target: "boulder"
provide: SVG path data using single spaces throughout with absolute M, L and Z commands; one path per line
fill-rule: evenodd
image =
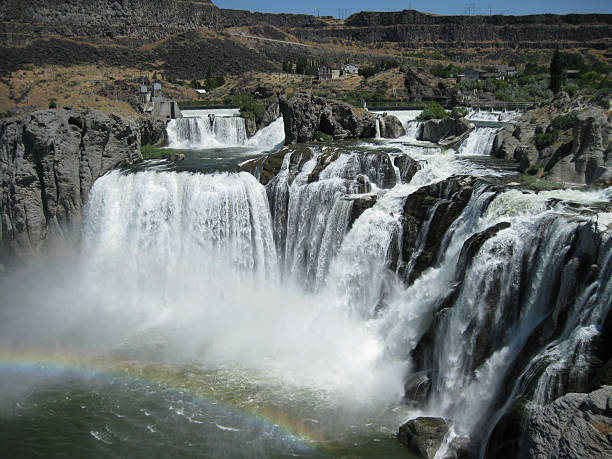
M 451 423 L 447 420 L 441 418 L 431 417 L 420 417 L 415 419 L 411 420 L 400 426 L 398 434 L 398 440 L 404 445 L 410 449 L 410 451 L 418 457 L 427 459 L 434 458 L 444 439 L 451 427 Z
M 540 409 L 529 422 L 520 453 L 520 457 L 538 458 L 561 457 L 599 458 L 612 457 L 612 386 L 605 386 L 590 393 L 568 393 Z
M 397 181 L 396 173 L 393 161 L 386 152 L 376 151 L 372 152 L 367 152 L 359 157 L 361 172 L 367 175 L 371 181 L 375 183 L 380 188 L 392 188 L 396 185 Z
M 567 182 L 591 184 L 598 182 L 609 183 L 612 179 L 612 131 L 612 127 L 604 110 L 592 107 L 578 113 L 576 125 L 573 127 L 571 148 L 559 148 L 546 164 L 545 169 L 552 179 Z
M 287 145 L 299 142 L 308 142 L 314 140 L 316 131 L 320 131 L 331 136 L 336 140 L 352 138 L 373 138 L 376 133 L 376 120 L 374 115 L 365 110 L 355 108 L 346 103 L 329 100 L 309 94 L 301 93 L 290 98 L 280 97 L 280 111 L 284 119 L 285 141 Z
M 360 195 L 347 195 L 341 198 L 344 200 L 351 201 L 353 204 L 351 210 L 351 214 L 349 218 L 349 229 L 353 224 L 361 215 L 364 211 L 374 206 L 377 200 L 377 195 L 373 194 L 362 194 Z
M 423 140 L 437 143 L 446 139 L 463 136 L 463 135 L 474 129 L 474 125 L 461 117 L 455 117 L 449 116 L 442 119 L 434 119 L 426 121 L 421 124 L 417 138 L 419 140 Z
M 408 155 L 402 154 L 394 158 L 394 164 L 399 170 L 400 174 L 400 179 L 402 183 L 409 183 L 418 170 L 419 169 L 418 162 L 412 158 Z
M 91 111 L 61 109 L 37 111 L 23 118 L 4 120 L 0 125 L 0 211 L 1 219 L 0 246 L 5 256 L 21 258 L 39 251 L 52 236 L 68 236 L 72 228 L 78 228 L 83 208 L 94 181 L 103 174 L 123 163 L 130 163 L 141 159 L 140 146 L 140 129 L 137 123 L 113 114 Z
M 383 138 L 398 138 L 406 135 L 406 131 L 401 122 L 396 116 L 385 114 L 379 118 L 380 122 L 380 133 Z
M 435 265 L 439 252 L 444 249 L 442 244 L 446 231 L 459 216 L 469 201 L 475 185 L 475 179 L 468 176 L 454 176 L 443 181 L 422 187 L 407 197 L 404 205 L 402 217 L 402 241 L 398 272 L 410 285 L 424 270 Z M 426 234 L 420 236 L 421 230 L 427 230 Z

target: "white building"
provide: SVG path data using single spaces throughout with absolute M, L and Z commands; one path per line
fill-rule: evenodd
M 344 73 L 347 74 L 358 74 L 359 67 L 357 64 L 349 63 L 344 65 Z

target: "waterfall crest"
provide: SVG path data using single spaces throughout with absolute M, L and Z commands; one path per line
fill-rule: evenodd
M 250 174 L 206 174 L 144 172 L 126 175 L 116 171 L 103 177 L 95 183 L 90 198 L 84 231 L 84 242 L 94 257 L 100 255 L 103 259 L 109 249 L 121 253 L 125 261 L 139 265 L 142 254 L 165 261 L 169 269 L 185 261 L 194 262 L 199 258 L 209 261 L 200 267 L 203 271 L 218 264 L 233 271 L 254 273 L 272 279 L 277 276 L 276 252 L 273 239 L 269 208 L 264 189 Z
M 251 138 L 247 137 L 244 118 L 236 116 L 205 115 L 186 117 L 172 120 L 167 124 L 168 144 L 169 148 L 184 149 L 195 149 L 241 147 L 254 148 L 263 151 L 269 151 L 281 147 L 284 143 L 284 127 L 282 117 L 260 130 Z

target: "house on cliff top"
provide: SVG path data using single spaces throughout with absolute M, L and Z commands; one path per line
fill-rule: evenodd
M 319 81 L 327 81 L 339 78 L 341 74 L 342 68 L 335 64 L 325 64 L 320 66 L 318 72 L 318 77 Z

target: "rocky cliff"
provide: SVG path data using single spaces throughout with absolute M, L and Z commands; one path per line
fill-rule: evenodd
M 345 22 L 346 28 L 333 30 L 322 30 L 321 33 L 336 34 L 362 41 L 372 42 L 379 41 L 405 42 L 409 47 L 420 47 L 426 44 L 443 43 L 453 47 L 486 47 L 488 43 L 498 47 L 542 48 L 573 47 L 579 45 L 606 50 L 612 40 L 612 15 L 598 14 L 572 15 L 484 16 L 443 16 L 421 13 L 411 9 L 397 12 L 360 12 L 349 17 Z
M 216 30 L 228 27 L 247 26 L 262 23 L 284 28 L 322 26 L 322 22 L 313 16 L 303 15 L 253 13 L 248 11 L 220 9 L 209 0 L 200 1 L 182 0 L 124 0 L 120 2 L 112 0 L 34 0 L 26 2 L 19 0 L 0 0 L 0 21 L 4 32 L 22 32 L 13 36 L 4 36 L 1 40 L 10 41 L 14 44 L 24 39 L 24 31 L 31 33 L 33 38 L 45 32 L 63 36 L 103 38 L 131 37 L 157 39 L 176 33 L 207 28 Z
M 520 456 L 524 458 L 563 457 L 599 458 L 612 457 L 612 444 L 610 440 L 612 433 L 612 386 L 605 386 L 590 393 L 571 393 L 564 395 L 542 409 L 533 417 L 528 426 Z
M 566 182 L 586 184 L 601 183 L 612 183 L 612 118 L 602 108 L 585 104 L 579 99 L 571 101 L 566 93 L 561 93 L 551 103 L 539 109 L 528 111 L 512 124 L 507 126 L 497 134 L 494 143 L 492 153 L 495 157 L 519 160 L 522 171 L 526 171 L 544 173 L 554 180 Z
M 2 257 L 23 257 L 30 253 L 35 253 L 45 246 L 46 241 L 70 233 L 73 226 L 78 227 L 82 210 L 94 181 L 99 177 L 124 162 L 132 162 L 141 158 L 139 126 L 134 122 L 117 116 L 93 111 L 67 110 L 41 110 L 24 118 L 4 120 L 0 126 L 0 215 L 1 219 L 0 250 Z
M 336 139 L 361 138 L 373 138 L 376 133 L 376 117 L 368 111 L 355 108 L 349 104 L 337 101 L 331 101 L 309 94 L 303 93 L 289 98 L 285 97 L 280 97 L 280 111 L 284 119 L 285 133 L 285 141 L 287 145 L 299 142 L 306 142 L 314 140 L 317 130 Z

